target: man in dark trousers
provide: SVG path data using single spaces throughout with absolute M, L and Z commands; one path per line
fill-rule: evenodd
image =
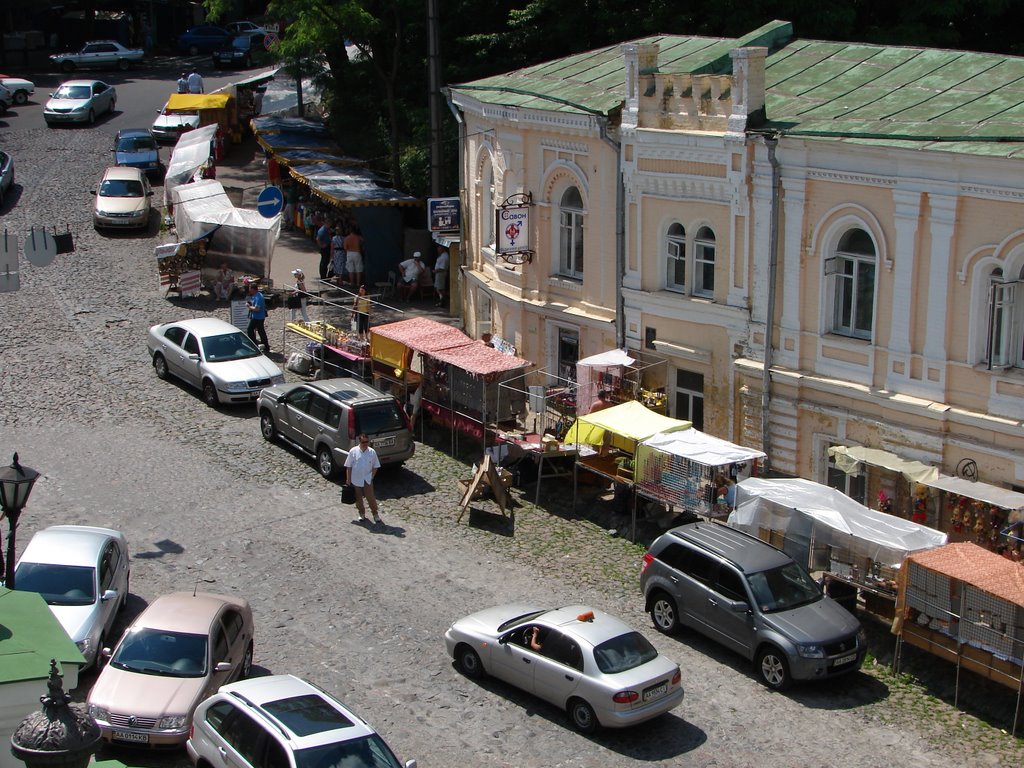
M 258 344 L 257 333 L 262 342 L 263 352 L 269 355 L 270 347 L 265 327 L 265 322 L 267 315 L 265 298 L 259 289 L 259 284 L 254 281 L 249 283 L 249 289 L 247 305 L 250 319 L 247 330 L 247 334 L 254 344 Z
M 332 256 L 331 249 L 332 234 L 326 217 L 325 216 L 315 234 L 315 239 L 320 252 L 319 276 L 321 281 L 328 279 Z

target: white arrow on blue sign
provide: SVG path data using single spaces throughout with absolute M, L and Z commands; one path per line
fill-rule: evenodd
M 272 218 L 277 215 L 282 211 L 284 202 L 284 197 L 281 189 L 276 186 L 269 186 L 260 191 L 257 201 L 257 210 L 264 218 Z

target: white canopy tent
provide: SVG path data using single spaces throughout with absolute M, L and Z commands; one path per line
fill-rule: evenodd
M 175 211 L 175 224 L 179 240 L 192 241 L 210 235 L 207 253 L 228 264 L 235 272 L 264 277 L 269 276 L 273 251 L 280 232 L 281 215 L 266 218 L 256 211 L 236 208 L 228 197 L 220 183 L 214 180 L 204 180 L 176 187 L 172 192 Z
M 173 205 L 173 192 L 178 186 L 189 183 L 193 178 L 196 172 L 210 161 L 212 150 L 211 143 L 215 136 L 218 125 L 214 123 L 182 134 L 171 153 L 164 180 L 165 205 Z
M 748 478 L 737 485 L 737 506 L 728 519 L 728 524 L 757 536 L 764 529 L 783 532 L 785 539 L 784 549 L 792 556 L 810 563 L 810 548 L 829 547 L 842 548 L 894 568 L 899 566 L 907 554 L 943 545 L 947 540 L 946 534 L 919 524 L 865 507 L 836 489 L 806 479 L 772 479 Z

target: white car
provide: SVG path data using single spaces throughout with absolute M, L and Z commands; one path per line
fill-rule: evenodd
M 127 166 L 113 166 L 106 169 L 97 189 L 90 192 L 95 196 L 93 215 L 93 224 L 96 229 L 107 228 L 125 228 L 144 229 L 148 228 L 150 219 L 152 190 L 145 172 L 139 168 Z
M 13 97 L 13 104 L 17 106 L 24 105 L 34 93 L 35 89 L 34 83 L 26 79 L 14 77 L 6 74 L 0 74 L 0 84 L 7 88 L 11 93 Z
M 486 609 L 454 622 L 445 634 L 446 649 L 460 671 L 470 679 L 489 675 L 535 695 L 566 711 L 576 731 L 590 734 L 600 726 L 612 728 L 631 726 L 664 714 L 680 704 L 684 696 L 679 665 L 662 656 L 643 635 L 607 613 L 578 604 L 547 611 L 539 606 L 512 604 Z
M 268 31 L 266 28 L 251 21 L 237 21 L 226 24 L 226 28 L 235 35 L 243 35 L 256 34 L 265 36 Z
M 71 72 L 80 68 L 111 68 L 115 67 L 122 71 L 127 70 L 131 64 L 141 62 L 144 57 L 144 49 L 130 49 L 115 40 L 88 41 L 78 52 L 66 52 L 49 56 L 52 63 L 65 72 Z
M 202 391 L 203 400 L 212 407 L 220 403 L 250 403 L 257 400 L 262 390 L 268 386 L 285 383 L 284 374 L 276 364 L 260 352 L 256 345 L 239 329 L 222 319 L 207 317 L 154 325 L 148 330 L 147 345 L 156 374 L 161 380 L 173 376 Z
M 129 592 L 130 569 L 128 544 L 124 536 L 116 530 L 87 526 L 59 525 L 49 527 L 36 533 L 23 553 L 15 569 L 15 587 L 20 591 L 37 592 L 45 599 L 54 615 L 85 657 L 87 666 L 96 663 L 101 648 L 111 639 L 111 631 L 118 613 L 125 603 Z
M 151 127 L 151 132 L 158 141 L 176 142 L 183 133 L 199 127 L 200 121 L 199 115 L 195 113 L 188 113 L 168 112 L 166 102 Z
M 80 122 L 94 123 L 97 116 L 114 111 L 116 104 L 116 88 L 101 81 L 93 80 L 72 80 L 64 83 L 53 93 L 44 108 L 44 119 L 49 127 L 55 123 Z
M 199 705 L 194 714 L 192 732 L 185 747 L 193 763 L 204 768 L 237 768 L 241 766 L 277 768 L 403 768 L 391 749 L 371 726 L 323 690 L 293 675 L 276 675 L 255 678 L 223 686 L 217 693 Z M 404 762 L 405 768 L 416 768 L 416 760 Z

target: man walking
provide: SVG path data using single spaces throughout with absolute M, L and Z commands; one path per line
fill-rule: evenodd
M 189 75 L 187 80 L 188 86 L 188 92 L 191 94 L 200 94 L 204 93 L 204 87 L 201 75 L 194 69 Z
M 381 466 L 377 453 L 371 445 L 367 434 L 361 433 L 358 437 L 358 446 L 351 449 L 347 455 L 345 463 L 347 484 L 353 486 L 355 490 L 356 505 L 361 521 L 367 521 L 364 505 L 364 497 L 368 503 L 375 524 L 379 526 L 382 522 L 379 515 L 373 487 L 373 479 Z
M 332 249 L 331 247 L 332 235 L 325 216 L 315 234 L 315 240 L 320 252 L 319 276 L 321 281 L 326 281 L 329 275 L 331 265 Z
M 436 306 L 441 307 L 445 304 L 448 286 L 449 252 L 442 243 L 437 243 L 437 256 L 434 267 L 434 287 L 437 294 L 437 299 Z
M 257 334 L 262 342 L 263 354 L 270 354 L 270 346 L 265 327 L 265 322 L 267 315 L 265 298 L 259 289 L 259 284 L 254 281 L 249 283 L 249 289 L 247 305 L 250 320 L 247 329 L 247 334 L 254 344 L 258 344 Z
M 183 94 L 188 93 L 188 78 L 185 72 L 182 72 L 177 82 L 177 94 Z

